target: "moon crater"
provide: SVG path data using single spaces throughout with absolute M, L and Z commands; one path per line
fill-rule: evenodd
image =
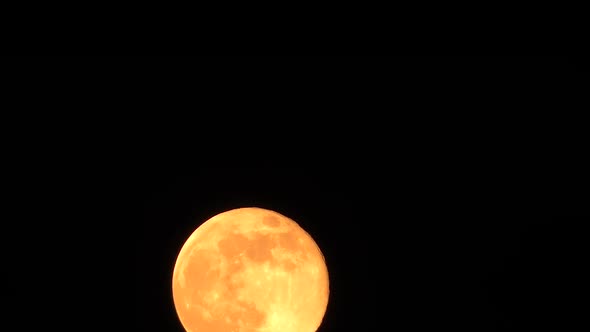
M 242 208 L 225 212 L 211 218 L 196 229 L 184 244 L 178 256 L 173 275 L 173 298 L 180 321 L 188 332 L 255 332 L 260 331 L 273 332 L 315 332 L 321 323 L 328 303 L 329 287 L 328 274 L 323 255 L 311 236 L 292 220 L 276 212 L 258 208 Z

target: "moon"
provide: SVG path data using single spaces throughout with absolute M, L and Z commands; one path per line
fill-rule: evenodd
M 174 267 L 172 285 L 173 302 L 179 319 L 187 332 L 315 332 L 321 324 L 328 305 L 329 291 L 329 280 L 327 266 L 322 252 L 312 237 L 293 220 L 274 211 L 255 207 L 247 207 L 230 210 L 214 216 L 200 225 L 188 238 L 180 250 Z

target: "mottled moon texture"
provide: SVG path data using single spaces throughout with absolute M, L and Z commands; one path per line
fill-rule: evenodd
M 329 295 L 329 277 L 323 254 L 311 236 L 294 221 L 276 212 L 260 208 L 249 207 L 236 209 L 221 213 L 207 220 L 192 233 L 179 252 L 173 273 L 172 287 L 174 304 L 181 323 L 188 332 L 316 332 L 322 322 L 327 307 Z

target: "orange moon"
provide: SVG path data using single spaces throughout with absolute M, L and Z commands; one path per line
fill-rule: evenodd
M 276 212 L 261 208 L 250 207 L 234 209 L 219 214 L 202 223 L 189 237 L 180 250 L 173 270 L 172 291 L 175 308 L 181 323 L 187 332 L 315 332 L 321 324 L 327 308 L 329 293 L 328 271 L 322 252 L 312 237 L 293 220 Z

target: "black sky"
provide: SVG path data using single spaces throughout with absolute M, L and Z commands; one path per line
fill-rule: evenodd
M 450 186 L 430 199 L 427 192 L 414 192 L 413 186 L 422 186 L 421 191 L 431 191 L 425 183 L 396 179 L 398 172 L 377 174 L 384 189 L 377 191 L 378 183 L 350 185 L 356 178 L 371 181 L 372 177 L 354 173 L 326 173 L 312 169 L 280 167 L 225 167 L 199 169 L 190 174 L 175 176 L 149 195 L 142 211 L 142 224 L 136 250 L 136 311 L 139 331 L 181 331 L 173 306 L 170 290 L 171 275 L 176 256 L 184 240 L 201 222 L 220 212 L 239 207 L 256 206 L 275 210 L 293 218 L 315 238 L 326 258 L 331 280 L 330 302 L 321 331 L 376 330 L 383 327 L 419 329 L 447 326 L 459 330 L 502 331 L 536 327 L 562 327 L 562 303 L 567 297 L 571 250 L 567 239 L 576 237 L 566 225 L 572 221 L 528 214 L 521 215 L 490 202 L 476 202 L 493 199 L 491 194 L 473 193 L 480 198 L 457 195 Z
M 505 131 L 493 131 L 499 108 L 526 108 L 526 98 L 543 98 L 530 82 L 567 74 L 574 68 L 571 58 L 549 57 L 403 57 L 389 60 L 381 58 L 301 59 L 287 58 L 268 62 L 240 59 L 223 76 L 219 98 L 221 117 L 228 106 L 237 109 L 247 124 L 225 125 L 224 119 L 215 123 L 211 136 L 197 134 L 196 145 L 179 151 L 154 148 L 154 160 L 167 160 L 139 180 L 147 188 L 139 215 L 141 235 L 136 247 L 136 311 L 139 331 L 182 331 L 171 303 L 170 282 L 175 257 L 185 239 L 199 224 L 217 213 L 237 207 L 256 206 L 275 210 L 297 221 L 315 238 L 325 255 L 330 273 L 331 297 L 321 332 L 346 331 L 449 329 L 459 331 L 514 331 L 563 328 L 569 292 L 567 281 L 574 268 L 570 265 L 577 223 L 540 210 L 535 191 L 541 184 L 536 170 L 527 163 L 529 149 L 502 140 Z M 253 109 L 271 109 L 269 125 Z M 243 71 L 254 75 L 264 66 L 264 78 L 257 79 L 239 74 Z M 509 118 L 499 123 L 508 127 L 520 120 Z M 417 122 L 411 124 L 405 119 L 417 116 Z M 480 119 L 472 113 L 489 113 Z M 218 140 L 223 142 L 224 150 L 218 150 Z M 231 139 L 223 140 L 224 133 L 230 133 Z
M 320 332 L 448 329 L 458 331 L 501 331 L 562 330 L 577 316 L 575 302 L 579 263 L 577 257 L 587 193 L 583 157 L 576 145 L 586 135 L 574 117 L 558 125 L 552 114 L 577 109 L 579 62 L 564 56 L 439 56 L 403 57 L 30 57 L 6 60 L 17 74 L 4 94 L 20 91 L 17 103 L 26 125 L 8 140 L 17 157 L 6 158 L 15 169 L 5 172 L 15 184 L 10 196 L 26 198 L 7 227 L 6 252 L 16 252 L 12 272 L 9 293 L 14 308 L 32 308 L 31 297 L 42 317 L 33 322 L 25 315 L 14 315 L 23 326 L 48 325 L 63 319 L 75 328 L 89 330 L 183 331 L 173 308 L 171 289 L 172 268 L 181 245 L 195 228 L 211 216 L 233 208 L 255 206 L 272 209 L 295 220 L 314 237 L 326 257 L 331 283 L 330 302 Z M 30 253 L 22 243 L 38 243 L 41 250 Z M 32 265 L 19 257 L 35 257 L 43 266 Z M 24 110 L 46 110 L 33 116 Z

